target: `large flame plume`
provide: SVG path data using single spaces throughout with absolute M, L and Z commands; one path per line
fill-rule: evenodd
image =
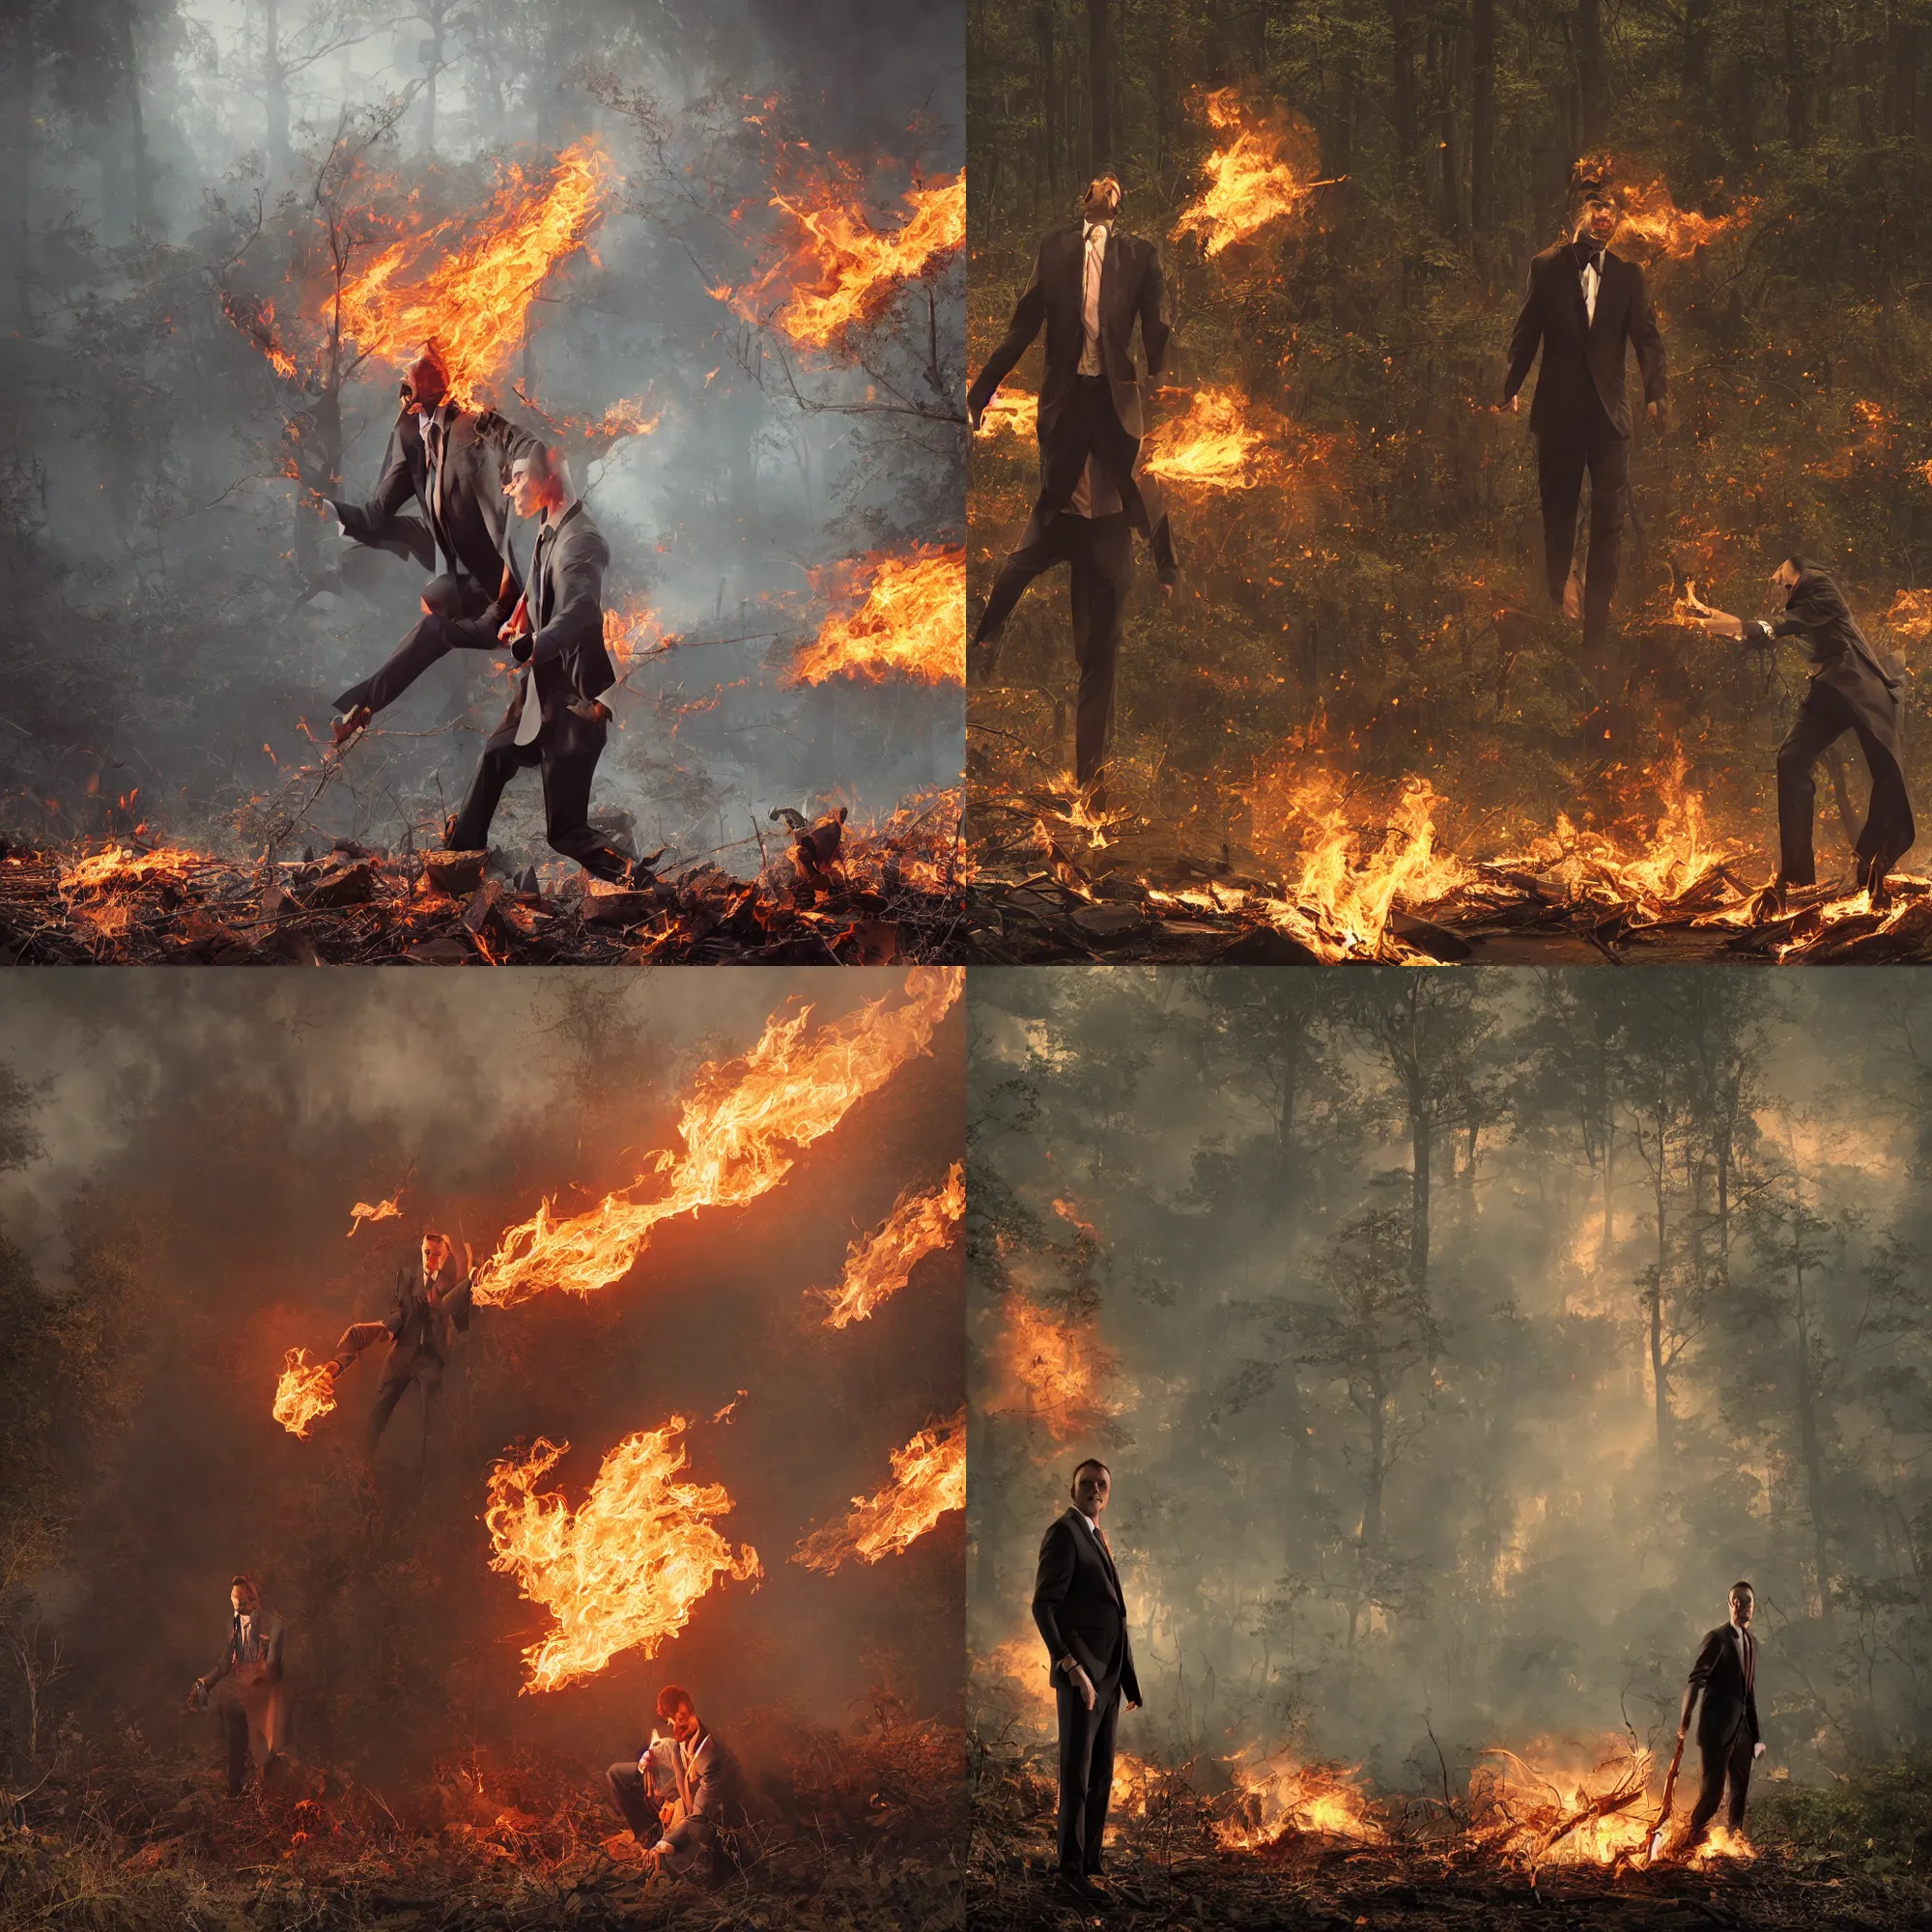
M 1354 1781 L 1354 1771 L 1302 1762 L 1293 1752 L 1282 1751 L 1234 1764 L 1231 1773 L 1236 1796 L 1229 1813 L 1215 1821 L 1215 1839 L 1227 1850 L 1257 1851 L 1295 1833 L 1316 1833 L 1350 1838 L 1366 1844 L 1383 1842 L 1387 1834 L 1368 1796 Z
M 893 229 L 874 227 L 851 183 L 840 179 L 771 197 L 770 206 L 780 211 L 790 233 L 780 256 L 756 280 L 737 287 L 720 286 L 710 292 L 754 322 L 769 322 L 796 341 L 818 349 L 833 347 L 855 329 L 875 323 L 891 306 L 905 283 L 925 273 L 965 242 L 966 194 L 963 175 L 909 188 L 902 198 L 903 219 Z
M 823 1325 L 838 1330 L 869 1317 L 907 1283 L 918 1263 L 948 1245 L 966 1209 L 962 1164 L 954 1162 L 942 1187 L 903 1192 L 881 1229 L 849 1244 L 841 1285 L 836 1290 L 816 1291 L 828 1305 Z
M 746 1205 L 778 1185 L 790 1171 L 798 1152 L 833 1131 L 855 1104 L 884 1086 L 899 1066 L 927 1048 L 936 1028 L 960 995 L 961 969 L 919 967 L 907 974 L 904 1004 L 890 1009 L 883 998 L 838 1021 L 812 1029 L 810 1007 L 770 1019 L 758 1043 L 740 1060 L 702 1066 L 679 1122 L 683 1150 L 657 1154 L 651 1170 L 668 1178 L 661 1192 L 646 1202 L 629 1198 L 645 1178 L 582 1213 L 558 1218 L 547 1198 L 532 1217 L 505 1232 L 495 1254 L 475 1271 L 475 1300 L 509 1307 L 549 1290 L 589 1295 L 622 1278 L 643 1251 L 660 1222 L 703 1208 Z
M 835 676 L 859 676 L 878 683 L 891 672 L 932 684 L 963 684 L 965 672 L 965 554 L 962 547 L 919 552 L 909 558 L 879 557 L 867 573 L 865 595 L 857 610 L 828 617 L 814 640 L 800 652 L 785 673 L 785 683 L 818 685 Z
M 1664 180 L 1630 178 L 1612 156 L 1598 155 L 1578 162 L 1577 173 L 1598 172 L 1615 183 L 1620 219 L 1612 243 L 1671 259 L 1683 259 L 1725 235 L 1739 232 L 1749 225 L 1759 204 L 1753 197 L 1739 198 L 1728 215 L 1708 215 L 1679 208 Z
M 554 1628 L 524 1652 L 526 1693 L 553 1690 L 600 1671 L 617 1653 L 638 1648 L 649 1659 L 687 1626 L 696 1604 L 722 1578 L 757 1579 L 763 1573 L 754 1548 L 734 1548 L 714 1524 L 734 1506 L 724 1485 L 678 1480 L 690 1459 L 683 1440 L 688 1419 L 674 1414 L 662 1429 L 630 1435 L 606 1456 L 588 1495 L 574 1513 L 561 1492 L 538 1493 L 537 1486 L 569 1449 L 539 1438 L 525 1457 L 500 1459 L 491 1469 L 484 1518 L 492 1543 L 491 1568 L 515 1577 L 522 1595 L 550 1612 Z
M 1037 1422 L 1053 1442 L 1061 1445 L 1093 1433 L 1113 1411 L 1103 1390 L 1118 1369 L 1117 1357 L 1100 1344 L 1092 1321 L 1054 1314 L 1016 1290 L 1006 1295 L 1002 1326 L 990 1358 L 995 1380 L 987 1404 L 988 1409 L 1025 1413 Z
M 298 1438 L 306 1439 L 311 1427 L 336 1407 L 333 1362 L 327 1360 L 312 1363 L 305 1349 L 294 1348 L 287 1350 L 272 1406 L 273 1418 Z
M 498 380 L 522 348 L 526 312 L 555 265 L 583 245 L 617 177 L 601 142 L 591 135 L 563 151 L 548 173 L 536 178 L 512 165 L 481 218 L 459 216 L 392 244 L 343 286 L 340 310 L 343 332 L 366 354 L 397 366 L 408 364 L 425 342 L 434 341 L 443 358 L 454 401 L 470 408 Z
M 1268 451 L 1264 437 L 1249 421 L 1248 406 L 1238 392 L 1225 387 L 1208 386 L 1196 391 L 1184 415 L 1161 425 L 1149 439 L 1150 448 L 1143 465 L 1149 472 L 1165 481 L 1216 489 L 1247 489 L 1264 480 Z
M 935 1526 L 942 1516 L 964 1508 L 966 1499 L 966 1427 L 963 1407 L 949 1423 L 920 1431 L 891 1458 L 892 1481 L 871 1497 L 854 1497 L 852 1509 L 841 1521 L 819 1528 L 801 1543 L 791 1561 L 829 1575 L 850 1558 L 870 1564 L 901 1551 Z
M 1268 119 L 1246 110 L 1236 88 L 1226 88 L 1206 94 L 1201 106 L 1208 125 L 1224 139 L 1203 163 L 1207 182 L 1198 197 L 1183 209 L 1172 233 L 1175 241 L 1193 234 L 1210 259 L 1274 222 L 1302 213 L 1315 187 L 1336 185 L 1340 177 L 1321 182 L 1313 178 L 1315 145 L 1311 131 L 1299 122 Z

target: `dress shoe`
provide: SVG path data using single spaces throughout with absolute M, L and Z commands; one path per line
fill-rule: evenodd
M 1062 1871 L 1057 1874 L 1055 1885 L 1056 1893 L 1064 1899 L 1070 1899 L 1092 1908 L 1107 1908 L 1111 1903 L 1108 1894 L 1085 1875 Z

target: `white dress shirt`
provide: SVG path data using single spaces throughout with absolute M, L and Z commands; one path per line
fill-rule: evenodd
M 1588 322 L 1593 325 L 1598 292 L 1601 280 L 1600 270 L 1594 262 L 1586 261 L 1581 269 L 1581 281 Z
M 1110 238 L 1110 225 L 1104 222 L 1086 222 L 1084 227 L 1083 314 L 1084 343 L 1077 372 L 1083 376 L 1098 376 L 1104 372 L 1099 344 L 1100 318 L 1099 313 L 1100 290 L 1106 246 Z

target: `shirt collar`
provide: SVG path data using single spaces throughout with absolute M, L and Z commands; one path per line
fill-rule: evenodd
M 1103 240 L 1103 243 L 1111 238 L 1112 224 L 1104 221 L 1096 222 L 1083 218 L 1083 241 L 1088 240 L 1097 229 Z

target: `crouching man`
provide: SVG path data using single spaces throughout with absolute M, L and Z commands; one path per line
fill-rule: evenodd
M 722 1884 L 736 1866 L 731 1838 L 743 1816 L 741 1776 L 735 1756 L 697 1717 L 690 1692 L 672 1684 L 660 1690 L 655 1709 L 669 1734 L 656 1732 L 633 1760 L 611 1765 L 606 1775 L 614 1802 L 653 1867 L 712 1884 Z

